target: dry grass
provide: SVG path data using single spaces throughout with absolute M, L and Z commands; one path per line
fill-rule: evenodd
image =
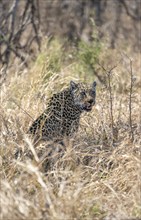
M 133 143 L 130 137 L 129 112 L 129 98 L 130 74 L 128 71 L 129 64 L 128 59 L 122 57 L 122 60 L 114 71 L 112 78 L 113 114 L 114 118 L 114 134 L 112 137 L 111 118 L 109 108 L 109 94 L 108 89 L 99 84 L 97 95 L 97 103 L 92 112 L 84 114 L 81 119 L 81 125 L 78 133 L 74 138 L 72 147 L 69 145 L 67 151 L 58 152 L 54 150 L 55 153 L 48 159 L 50 168 L 45 171 L 41 165 L 38 151 L 34 151 L 31 141 L 26 135 L 26 131 L 31 123 L 45 108 L 47 99 L 54 91 L 62 89 L 69 83 L 70 79 L 77 80 L 83 80 L 74 70 L 73 64 L 61 69 L 59 74 L 52 74 L 47 72 L 47 62 L 37 62 L 28 74 L 18 75 L 12 78 L 9 84 L 3 86 L 1 93 L 1 106 L 0 110 L 1 120 L 1 138 L 0 167 L 1 183 L 0 198 L 1 220 L 38 219 L 50 219 L 54 220 L 71 219 L 117 220 L 126 219 L 141 219 L 141 178 L 140 149 L 141 140 L 140 133 L 140 108 L 139 104 L 140 100 L 139 80 L 139 65 L 135 56 L 133 62 L 133 70 L 137 78 L 134 87 L 134 97 L 132 100 L 132 114 L 134 138 Z M 14 151 L 16 147 L 24 151 L 28 148 L 33 154 L 33 160 L 30 160 L 27 156 L 23 155 L 16 160 L 14 157 Z M 46 150 L 59 148 L 53 144 L 47 145 Z M 108 55 L 103 65 L 108 65 L 109 60 Z M 48 144 L 43 143 L 40 147 L 43 147 Z M 112 51 L 111 56 L 114 56 Z

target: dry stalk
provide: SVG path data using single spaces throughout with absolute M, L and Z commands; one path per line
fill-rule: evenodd
M 110 105 L 110 109 L 111 121 L 112 135 L 113 137 L 114 131 L 114 124 L 113 109 L 113 97 L 112 93 L 111 80 L 112 69 L 107 72 L 108 84 L 109 95 Z
M 107 75 L 108 83 L 109 100 L 110 106 L 109 105 L 110 109 L 110 113 L 111 123 L 112 137 L 112 143 L 113 145 L 114 137 L 114 122 L 113 107 L 113 97 L 112 90 L 111 81 L 112 73 L 113 69 L 117 67 L 117 65 L 116 65 L 107 71 L 105 67 L 103 65 L 99 64 L 102 68 L 106 74 Z
M 12 102 L 20 109 L 30 118 L 33 120 L 31 121 L 34 121 L 33 117 L 24 109 L 11 97 L 8 99 L 7 100 L 11 102 Z M 2 90 L 5 95 L 7 94 Z
M 129 71 L 130 75 L 130 83 L 129 98 L 129 118 L 130 132 L 131 140 L 133 143 L 134 137 L 133 127 L 132 124 L 133 126 L 132 119 L 132 100 L 133 96 L 132 98 L 133 92 L 133 76 L 132 65 L 132 61 L 129 57 L 130 61 L 130 73 Z

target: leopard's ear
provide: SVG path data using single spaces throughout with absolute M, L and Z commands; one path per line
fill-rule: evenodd
M 95 80 L 92 85 L 92 89 L 95 90 L 96 90 L 96 86 L 97 84 Z
M 70 81 L 70 89 L 71 91 L 75 90 L 78 86 L 78 84 L 73 81 Z

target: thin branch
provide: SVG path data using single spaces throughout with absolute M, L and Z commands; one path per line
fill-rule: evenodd
M 129 119 L 130 133 L 131 140 L 133 143 L 134 139 L 133 125 L 132 116 L 132 107 L 133 93 L 134 79 L 133 74 L 132 61 L 131 59 L 127 54 L 123 53 L 125 57 L 126 56 L 130 62 L 130 70 L 129 68 L 128 72 L 130 75 L 130 81 L 129 96 Z
M 29 116 L 34 122 L 34 120 L 31 115 L 18 104 L 13 98 L 9 98 L 8 100 L 12 102 L 20 108 L 18 109 L 21 109 L 27 116 L 28 114 L 28 118 Z M 3 91 L 2 89 L 3 93 L 5 93 L 6 96 L 7 94 Z
M 141 16 L 137 15 L 134 14 L 130 12 L 128 5 L 127 6 L 126 1 L 122 0 L 120 0 L 120 2 L 123 6 L 124 7 L 126 12 L 128 16 L 130 16 L 133 20 L 138 21 L 140 20 Z
M 38 34 L 38 30 L 36 25 L 35 22 L 35 13 L 36 9 L 34 3 L 34 1 L 31 1 L 31 22 L 33 26 L 33 29 L 35 33 L 35 39 L 38 45 L 40 51 L 40 42 Z
M 112 67 L 112 68 L 107 71 L 105 67 L 103 65 L 99 64 L 106 74 L 107 75 L 108 83 L 109 98 L 110 102 L 110 113 L 111 123 L 112 135 L 112 139 L 114 142 L 114 122 L 113 107 L 113 97 L 112 90 L 111 81 L 111 77 L 113 69 L 114 69 L 118 66 L 116 65 Z
M 11 20 L 11 26 L 10 30 L 9 43 L 10 43 L 14 34 L 15 24 L 15 20 L 17 9 L 18 4 L 19 0 L 15 0 L 15 1 L 12 7 Z
M 131 139 L 133 143 L 134 137 L 133 128 L 132 124 L 133 126 L 132 119 L 132 101 L 133 87 L 133 76 L 132 65 L 132 61 L 130 58 L 130 84 L 129 99 L 129 121 L 130 127 Z

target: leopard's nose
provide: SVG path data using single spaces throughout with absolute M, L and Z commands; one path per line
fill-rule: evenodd
M 90 104 L 94 103 L 93 102 L 93 99 L 91 99 L 87 102 Z

